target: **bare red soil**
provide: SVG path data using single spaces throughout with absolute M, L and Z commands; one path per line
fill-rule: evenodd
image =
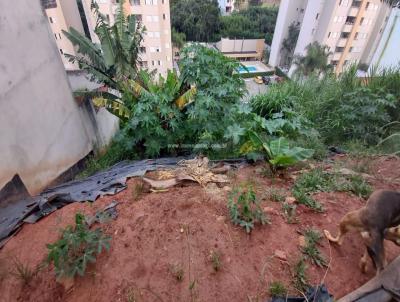
M 0 252 L 0 301 L 130 301 L 175 301 L 205 301 L 210 302 L 267 301 L 269 284 L 273 281 L 282 281 L 290 288 L 292 277 L 292 267 L 302 255 L 298 243 L 299 233 L 309 226 L 320 230 L 327 229 L 335 234 L 338 221 L 347 212 L 361 207 L 365 201 L 347 193 L 318 193 L 314 197 L 325 206 L 326 213 L 318 214 L 300 205 L 297 212 L 298 224 L 288 224 L 283 216 L 280 203 L 264 200 L 261 206 L 273 208 L 270 212 L 271 225 L 257 226 L 250 236 L 242 229 L 231 224 L 226 206 L 228 190 L 218 189 L 209 192 L 195 184 L 184 187 L 177 187 L 163 193 L 145 193 L 135 201 L 134 194 L 138 179 L 131 179 L 128 183 L 128 189 L 116 195 L 102 198 L 93 203 L 76 203 L 62 208 L 35 224 L 23 226 L 20 232 L 12 238 Z M 33 268 L 45 258 L 47 253 L 46 244 L 56 241 L 59 236 L 59 230 L 72 223 L 76 212 L 93 214 L 114 200 L 118 201 L 119 218 L 101 226 L 106 233 L 112 236 L 111 252 L 101 254 L 84 277 L 76 278 L 73 288 L 68 292 L 56 282 L 53 267 L 48 267 L 40 271 L 28 285 L 23 285 L 21 281 L 9 272 L 13 270 L 12 258 L 16 257 L 23 263 Z M 368 274 L 361 274 L 357 263 L 365 250 L 359 235 L 353 234 L 346 237 L 342 247 L 331 245 L 324 239 L 320 248 L 330 263 L 329 269 L 316 267 L 307 261 L 308 273 L 311 284 L 325 283 L 330 291 L 338 298 L 358 287 L 374 276 L 375 272 L 371 265 Z M 395 158 L 376 158 L 371 163 L 374 188 L 400 189 L 399 178 L 395 179 L 400 168 L 400 160 Z M 263 196 L 271 186 L 289 189 L 293 183 L 292 179 L 273 180 L 260 176 L 260 165 L 245 167 L 236 172 L 230 186 L 250 180 L 256 184 L 258 196 Z M 221 253 L 221 270 L 214 272 L 210 258 L 210 251 Z M 390 262 L 400 253 L 400 249 L 391 243 L 387 243 L 387 255 Z M 182 281 L 178 281 L 171 271 L 181 266 L 184 273 Z M 274 255 L 277 250 L 283 251 L 288 261 L 283 261 Z

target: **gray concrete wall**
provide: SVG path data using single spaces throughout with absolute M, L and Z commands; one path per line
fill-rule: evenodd
M 45 187 L 50 182 L 90 152 L 96 142 L 95 128 L 87 119 L 87 113 L 84 107 L 79 107 L 73 98 L 64 68 L 50 28 L 41 8 L 38 0 L 20 0 L 18 1 L 0 1 L 0 34 L 2 38 L 0 44 L 0 178 L 0 188 L 15 175 L 19 174 L 31 194 L 37 193 Z

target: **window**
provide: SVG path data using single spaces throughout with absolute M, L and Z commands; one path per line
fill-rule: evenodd
M 348 6 L 349 2 L 349 0 L 340 0 L 339 5 L 340 6 Z
M 344 51 L 344 47 L 336 47 L 335 52 L 343 52 Z
M 328 38 L 330 38 L 331 34 L 331 32 L 328 33 Z
M 146 53 L 146 47 L 139 47 L 140 54 L 141 53 Z
M 304 13 L 304 9 L 302 9 L 304 8 L 300 9 L 300 13 Z
M 156 52 L 161 52 L 161 47 L 156 47 L 155 50 L 156 48 Z
M 60 40 L 62 38 L 60 32 L 58 35 Z
M 130 4 L 133 5 L 140 5 L 140 0 L 130 0 Z
M 353 25 L 355 23 L 356 17 L 348 16 L 346 19 L 346 24 Z
M 319 14 L 318 12 L 315 19 L 318 20 L 319 16 Z
M 55 19 L 54 19 L 51 17 L 49 17 L 50 24 L 51 23 L 55 23 Z
M 356 32 L 354 38 L 354 40 L 357 40 L 359 35 L 359 32 Z
M 350 47 L 349 50 L 349 52 L 353 52 L 353 47 Z
M 110 22 L 110 18 L 109 14 L 106 14 L 107 21 Z
M 155 66 L 155 62 L 156 61 L 152 60 L 152 66 Z
M 143 16 L 140 14 L 136 14 L 134 15 L 135 17 L 137 22 L 142 22 Z
M 158 61 L 158 65 L 161 66 L 162 64 L 162 63 L 159 59 Z
M 315 29 L 313 27 L 312 32 L 312 34 L 315 34 Z
M 59 49 L 61 54 L 64 54 L 63 50 L 61 49 Z
M 56 34 L 54 34 L 56 41 L 58 39 Z
M 147 68 L 148 66 L 148 62 L 146 61 L 142 61 L 142 66 Z
M 167 15 L 163 14 L 163 20 L 166 20 L 166 16 Z
M 363 16 L 360 20 L 360 24 L 362 25 L 366 25 L 364 23 L 365 18 Z
M 340 37 L 342 38 L 346 38 L 345 39 L 349 37 L 350 35 L 350 33 L 348 32 L 342 32 Z
M 367 2 L 366 7 L 367 11 L 368 10 L 370 6 L 370 2 Z
M 360 7 L 362 2 L 362 1 L 357 0 L 353 0 L 352 5 L 350 6 L 355 7 Z
M 162 0 L 162 4 L 164 4 L 164 0 Z
M 333 60 L 332 62 L 331 60 L 331 64 L 334 66 L 338 65 L 338 61 L 337 60 Z

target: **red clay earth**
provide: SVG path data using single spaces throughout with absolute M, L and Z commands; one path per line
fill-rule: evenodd
M 0 252 L 0 301 L 139 301 L 183 301 L 231 302 L 240 301 L 267 301 L 269 284 L 273 281 L 282 281 L 290 288 L 292 277 L 292 268 L 301 255 L 298 243 L 299 232 L 307 227 L 313 227 L 321 230 L 325 228 L 335 233 L 338 221 L 347 211 L 359 208 L 364 204 L 363 200 L 347 193 L 319 193 L 314 196 L 324 205 L 326 212 L 320 215 L 302 206 L 298 206 L 298 224 L 287 224 L 279 203 L 263 199 L 262 206 L 275 209 L 270 211 L 271 225 L 257 226 L 250 236 L 242 229 L 231 224 L 226 207 L 227 197 L 226 189 L 207 192 L 196 184 L 171 189 L 167 192 L 144 194 L 135 201 L 135 187 L 139 180 L 131 179 L 128 183 L 128 189 L 117 195 L 101 198 L 94 203 L 77 203 L 64 207 L 35 224 L 25 224 L 20 232 L 12 238 Z M 114 200 L 118 201 L 118 219 L 101 226 L 106 233 L 112 236 L 111 252 L 101 254 L 84 277 L 76 278 L 73 288 L 68 293 L 56 282 L 53 267 L 48 267 L 40 271 L 28 285 L 23 285 L 21 281 L 9 272 L 13 270 L 12 256 L 33 268 L 46 257 L 46 244 L 53 242 L 59 237 L 59 230 L 72 222 L 77 211 L 91 215 Z M 322 280 L 337 298 L 352 291 L 374 276 L 375 271 L 370 267 L 368 274 L 362 274 L 357 266 L 364 249 L 359 235 L 353 234 L 346 237 L 342 247 L 331 245 L 324 239 L 320 248 L 327 259 L 331 259 L 329 270 L 317 267 L 307 262 L 309 279 L 312 284 L 319 284 Z M 387 188 L 400 190 L 400 184 L 396 174 L 400 169 L 400 160 L 396 158 L 381 158 L 369 162 L 372 174 L 376 179 L 372 181 L 374 188 Z M 233 185 L 250 180 L 257 184 L 258 195 L 262 197 L 271 186 L 289 189 L 293 183 L 292 179 L 271 180 L 259 174 L 261 165 L 242 168 L 233 175 Z M 218 272 L 213 271 L 210 255 L 211 250 L 221 254 L 221 268 Z M 389 262 L 399 255 L 400 249 L 390 242 L 386 246 Z M 178 281 L 172 271 L 180 266 L 183 270 L 183 281 Z M 283 261 L 274 256 L 276 250 L 283 251 L 288 261 Z M 339 158 L 335 161 L 347 161 L 351 169 L 351 161 L 345 158 Z

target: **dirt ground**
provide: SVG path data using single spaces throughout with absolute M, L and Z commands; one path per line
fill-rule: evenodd
M 195 301 L 220 302 L 267 301 L 269 284 L 273 281 L 283 281 L 287 287 L 291 286 L 293 266 L 302 255 L 298 244 L 299 232 L 310 226 L 320 230 L 327 229 L 336 234 L 337 221 L 347 212 L 361 207 L 365 201 L 348 193 L 318 193 L 314 196 L 326 209 L 326 213 L 315 213 L 299 204 L 297 211 L 298 224 L 288 224 L 283 216 L 280 204 L 266 199 L 262 200 L 262 207 L 269 207 L 271 225 L 257 226 L 250 236 L 244 230 L 231 224 L 226 206 L 228 188 L 208 192 L 196 184 L 171 189 L 167 192 L 144 194 L 135 199 L 137 179 L 130 179 L 127 189 L 117 195 L 104 197 L 93 203 L 75 203 L 61 209 L 34 224 L 25 224 L 19 233 L 12 238 L 0 252 L 0 301 L 119 301 L 128 302 L 167 301 L 180 302 Z M 56 241 L 59 236 L 59 230 L 72 223 L 76 212 L 92 214 L 115 200 L 119 202 L 117 219 L 101 226 L 106 233 L 112 236 L 111 250 L 107 253 L 102 253 L 84 276 L 76 278 L 72 290 L 67 292 L 55 281 L 54 268 L 50 266 L 41 270 L 27 286 L 10 272 L 14 270 L 11 258 L 15 258 L 32 268 L 40 264 L 47 254 L 46 244 Z M 336 299 L 350 292 L 374 276 L 375 272 L 371 266 L 367 274 L 362 274 L 357 264 L 364 251 L 359 235 L 352 234 L 346 237 L 342 247 L 331 245 L 324 238 L 320 249 L 330 263 L 329 269 L 317 267 L 307 261 L 307 272 L 311 284 L 325 283 Z M 374 189 L 400 189 L 399 177 L 400 162 L 398 158 L 380 158 L 368 161 Z M 262 197 L 271 186 L 290 190 L 294 179 L 271 179 L 260 175 L 261 165 L 244 167 L 232 174 L 232 186 L 250 180 L 256 184 L 258 196 Z M 213 269 L 209 254 L 213 251 L 221 254 L 221 268 L 216 273 Z M 390 262 L 400 253 L 400 249 L 391 243 L 387 243 L 387 255 Z M 174 268 L 182 268 L 184 278 L 179 282 L 173 272 Z M 275 256 L 277 250 L 282 251 L 287 260 L 282 260 Z M 346 158 L 334 159 L 351 166 L 352 161 Z

